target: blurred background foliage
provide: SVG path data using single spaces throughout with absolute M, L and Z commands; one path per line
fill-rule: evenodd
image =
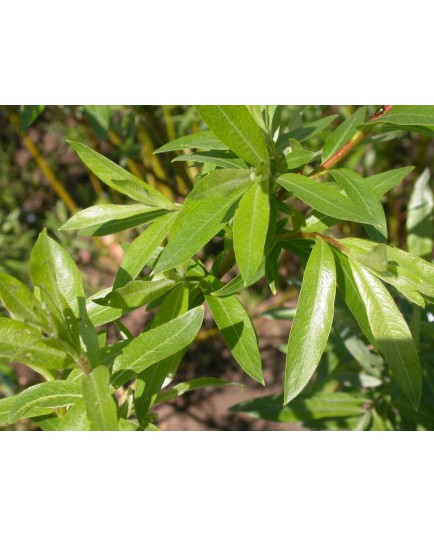
M 119 243 L 129 242 L 140 232 L 140 228 L 109 237 L 85 237 L 56 230 L 76 211 L 97 203 L 123 203 L 123 196 L 100 182 L 83 165 L 67 143 L 68 139 L 81 142 L 110 158 L 172 199 L 181 203 L 191 188 L 200 168 L 187 161 L 172 162 L 175 153 L 154 154 L 155 150 L 171 140 L 205 128 L 193 106 L 162 106 L 0 106 L 0 269 L 26 282 L 30 252 L 38 233 L 45 227 L 71 254 L 81 270 L 86 290 L 91 294 L 111 284 L 122 254 Z M 362 423 L 360 415 L 326 419 L 327 415 L 316 418 L 311 406 L 305 404 L 282 412 L 278 396 L 284 365 L 284 349 L 302 275 L 301 264 L 286 251 L 281 258 L 280 291 L 272 298 L 266 285 L 260 282 L 243 293 L 242 298 L 254 317 L 263 352 L 268 391 L 263 392 L 235 374 L 237 370 L 225 356 L 217 331 L 209 322 L 180 370 L 181 376 L 204 375 L 240 380 L 248 386 L 242 399 L 268 394 L 264 408 L 249 408 L 247 401 L 237 409 L 245 413 L 227 413 L 227 408 L 240 400 L 239 393 L 206 406 L 205 394 L 192 393 L 174 404 L 166 418 L 171 429 L 304 429 L 433 429 L 434 413 L 401 413 L 385 387 L 388 383 L 387 373 L 350 321 L 344 306 L 337 301 L 337 318 L 325 357 L 310 389 L 302 396 L 325 396 L 329 393 L 355 393 L 363 397 L 369 392 L 380 401 Z M 416 133 L 392 131 L 368 138 L 351 152 L 340 165 L 354 169 L 364 177 L 402 166 L 414 165 L 416 170 L 384 197 L 391 244 L 407 250 L 406 227 L 409 201 L 417 178 L 432 166 L 434 151 L 433 140 Z M 282 106 L 282 131 L 292 132 L 295 139 L 303 125 L 331 115 L 336 115 L 327 128 L 315 132 L 302 140 L 304 149 L 319 151 L 333 128 L 356 110 L 357 106 L 311 106 Z M 433 327 L 428 321 L 434 310 L 420 311 L 401 299 L 399 304 L 414 330 L 424 362 L 430 365 L 425 371 L 425 395 L 434 409 Z M 34 373 L 22 367 L 0 364 L 0 396 L 8 396 L 35 382 Z M 363 236 L 362 227 L 354 223 L 346 223 L 336 228 L 338 236 Z M 202 254 L 204 260 L 214 258 L 212 243 Z M 378 107 L 368 106 L 368 117 L 373 115 Z M 429 252 L 424 258 L 433 261 Z M 25 421 L 18 428 L 26 428 Z

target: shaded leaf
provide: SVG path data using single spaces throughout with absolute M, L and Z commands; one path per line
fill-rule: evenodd
M 208 387 L 235 386 L 243 387 L 242 384 L 235 382 L 222 380 L 217 378 L 206 377 L 204 378 L 199 378 L 191 380 L 178 384 L 171 389 L 157 396 L 154 404 L 159 404 L 167 402 L 187 392 Z
M 407 209 L 407 219 L 406 223 L 407 229 L 407 244 L 409 253 L 417 256 L 431 258 L 433 247 L 433 220 L 434 198 L 432 189 L 429 183 L 430 177 L 429 169 L 427 167 L 417 180 L 414 185 Z
M 45 108 L 45 105 L 23 105 L 21 108 L 19 120 L 19 129 L 20 133 L 24 132 L 28 128 L 35 122 L 37 118 L 41 115 Z

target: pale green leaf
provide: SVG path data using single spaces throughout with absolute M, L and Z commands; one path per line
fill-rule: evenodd
M 166 358 L 187 347 L 193 342 L 202 324 L 203 318 L 203 307 L 199 306 L 172 320 L 143 333 L 138 336 L 127 345 L 116 358 L 113 367 L 113 373 L 117 373 L 114 381 L 116 385 L 121 385 L 151 365 Z
M 230 197 L 226 199 L 206 201 L 186 201 L 178 215 L 172 228 L 169 242 L 160 257 L 154 269 L 154 273 L 160 273 L 175 267 L 188 260 L 210 241 L 224 226 L 228 220 L 232 217 L 233 212 L 231 209 L 236 202 L 237 198 Z
M 31 410 L 40 408 L 49 409 L 55 409 L 72 405 L 82 398 L 81 390 L 79 385 L 71 382 L 58 380 L 48 382 L 44 382 L 28 388 L 17 396 L 14 404 L 10 410 L 9 418 L 12 423 L 23 417 L 29 416 Z
M 269 158 L 268 150 L 261 130 L 249 112 L 246 106 L 221 105 L 203 106 L 196 106 L 196 107 L 203 120 L 211 129 L 217 137 L 239 156 L 254 166 L 257 166 L 262 163 L 269 164 Z
M 243 196 L 235 213 L 233 224 L 233 241 L 236 260 L 240 270 L 241 275 L 246 285 L 249 285 L 257 272 L 264 258 L 264 249 L 269 225 L 270 209 L 270 204 L 268 192 L 266 191 L 264 183 L 254 183 Z
M 158 191 L 145 183 L 108 159 L 86 146 L 80 143 L 72 141 L 68 141 L 85 165 L 103 182 L 115 190 L 118 191 L 139 202 L 157 207 L 162 207 L 170 209 L 173 207 L 173 203 Z
M 366 314 L 372 334 L 376 341 L 376 345 L 385 358 L 396 381 L 415 407 L 419 405 L 422 389 L 422 373 L 416 348 L 409 328 L 394 301 L 381 282 L 366 269 L 349 259 L 352 275 L 366 310 Z
M 309 381 L 317 367 L 325 348 L 331 328 L 334 312 L 334 303 L 336 287 L 336 272 L 333 254 L 329 246 L 323 240 L 318 240 L 315 245 L 310 255 L 305 271 L 298 301 L 296 314 L 292 326 L 288 343 L 285 372 L 284 393 L 284 403 L 286 404 L 296 397 Z
M 222 169 L 211 172 L 206 175 L 194 188 L 188 197 L 191 200 L 202 200 L 221 199 L 235 194 L 239 194 L 239 198 L 252 185 L 252 181 L 257 180 L 254 169 L 244 170 Z
M 154 252 L 161 244 L 168 232 L 176 216 L 176 213 L 170 213 L 161 217 L 153 223 L 134 240 L 128 247 L 116 276 L 113 286 L 113 290 L 123 286 L 133 280 L 139 275 Z
M 366 215 L 366 220 L 371 222 L 371 224 L 378 233 L 374 237 L 378 235 L 379 241 L 387 242 L 387 223 L 382 205 L 375 192 L 366 181 L 355 172 L 349 169 L 342 168 L 340 169 L 331 170 L 332 176 L 345 192 L 350 200 Z M 366 226 L 368 234 L 372 237 L 371 226 Z
M 407 231 L 407 245 L 409 253 L 417 256 L 431 258 L 433 249 L 433 220 L 434 198 L 433 192 L 429 182 L 430 178 L 430 173 L 428 167 L 416 181 L 411 195 L 407 209 L 407 219 L 406 223 Z
M 100 431 L 118 431 L 117 406 L 110 392 L 110 372 L 105 366 L 99 366 L 92 371 L 89 375 L 83 377 L 82 382 L 82 391 L 88 417 L 92 425 L 92 429 Z
M 62 419 L 58 427 L 57 431 L 91 431 L 92 427 L 91 423 L 88 418 L 86 409 L 86 405 L 83 399 L 81 399 L 74 404 L 66 413 Z
M 229 148 L 217 138 L 213 132 L 208 130 L 209 131 L 202 131 L 191 134 L 172 140 L 161 147 L 154 151 L 154 154 L 175 151 L 179 151 L 189 149 L 216 150 L 226 150 Z

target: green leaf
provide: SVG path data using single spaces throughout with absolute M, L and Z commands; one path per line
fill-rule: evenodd
M 127 314 L 130 310 L 119 309 L 106 306 L 99 305 L 94 301 L 103 298 L 112 291 L 111 287 L 98 292 L 87 299 L 86 304 L 87 312 L 90 320 L 95 327 L 111 322 Z
M 108 159 L 86 146 L 80 143 L 72 141 L 68 141 L 85 165 L 103 182 L 113 189 L 141 203 L 147 204 L 152 206 L 165 208 L 169 210 L 173 208 L 173 203 L 158 191 L 145 183 Z
M 84 113 L 92 128 L 96 134 L 99 138 L 105 140 L 110 126 L 111 106 L 103 105 L 85 105 L 83 107 Z
M 317 182 L 304 176 L 290 173 L 281 175 L 276 181 L 288 191 L 293 193 L 304 202 L 320 212 L 336 219 L 375 224 L 376 220 L 361 207 L 355 204 L 347 197 L 339 193 L 333 186 Z
M 227 221 L 231 218 L 233 213 L 231 209 L 236 202 L 238 198 L 228 197 L 230 198 L 220 200 L 200 201 L 186 201 L 179 213 L 172 228 L 169 242 L 160 257 L 154 269 L 154 273 L 160 273 L 175 267 L 188 260 L 200 250 L 204 246 L 223 228 Z
M 88 418 L 87 414 L 85 401 L 81 399 L 74 404 L 66 413 L 62 419 L 58 427 L 57 431 L 91 431 L 92 427 L 91 423 Z
M 434 127 L 434 106 L 430 105 L 395 105 L 388 111 L 377 119 L 364 124 L 367 126 L 371 126 L 375 124 L 387 124 L 399 126 L 423 126 Z
M 113 373 L 118 373 L 113 379 L 116 385 L 121 385 L 151 365 L 166 358 L 187 347 L 193 342 L 202 324 L 203 318 L 203 306 L 195 308 L 180 316 L 160 326 L 154 328 L 139 335 L 126 346 L 116 358 L 113 367 Z
M 72 359 L 67 355 L 61 342 L 45 337 L 35 328 L 13 319 L 0 317 L 0 358 L 13 362 L 20 362 L 25 364 L 34 369 L 46 369 L 51 370 L 60 369 L 72 364 Z
M 259 268 L 264 258 L 264 250 L 269 223 L 270 209 L 270 203 L 268 193 L 265 189 L 264 183 L 254 183 L 242 198 L 235 213 L 233 224 L 233 237 L 235 256 L 243 279 L 246 285 L 249 285 Z
M 383 196 L 387 192 L 406 177 L 410 172 L 414 170 L 414 166 L 408 166 L 401 168 L 391 170 L 378 174 L 368 177 L 365 180 L 374 191 L 379 198 Z
M 60 228 L 60 230 L 81 230 L 81 235 L 92 236 L 101 236 L 136 227 L 154 220 L 168 213 L 163 209 L 148 206 L 139 204 L 129 205 L 122 205 L 104 204 L 90 207 L 75 214 L 64 224 Z
M 387 251 L 387 247 L 383 244 L 376 244 L 373 248 L 369 250 L 364 253 L 350 254 L 356 261 L 361 262 L 368 267 L 380 272 L 387 271 L 388 265 Z
M 226 381 L 216 378 L 206 377 L 204 378 L 200 378 L 194 379 L 178 384 L 171 389 L 157 396 L 154 404 L 159 404 L 167 402 L 187 392 L 208 387 L 235 386 L 243 387 L 242 384 L 230 381 Z
M 182 155 L 174 158 L 171 162 L 184 161 L 189 161 L 203 163 L 213 164 L 220 167 L 234 169 L 232 168 L 241 169 L 246 169 L 246 165 L 244 161 L 236 156 L 234 153 L 225 151 L 210 151 L 208 152 L 198 152 Z
M 376 345 L 385 358 L 397 383 L 416 408 L 419 404 L 422 391 L 422 373 L 416 348 L 409 328 L 392 298 L 380 281 L 365 268 L 349 259 L 352 276 L 365 307 L 367 317 L 372 334 L 376 342 Z
M 82 391 L 88 417 L 92 424 L 92 429 L 100 431 L 118 431 L 117 406 L 110 392 L 110 374 L 108 369 L 103 366 L 99 366 L 92 371 L 88 376 L 84 376 L 82 380 Z
M 177 214 L 175 213 L 170 213 L 161 217 L 153 223 L 134 240 L 128 247 L 116 276 L 113 286 L 113 290 L 117 289 L 134 280 L 139 275 L 154 252 L 161 244 L 168 232 Z
M 371 221 L 371 224 L 377 232 L 374 236 L 378 237 L 378 241 L 387 242 L 387 223 L 382 205 L 375 192 L 364 179 L 355 172 L 349 169 L 339 169 L 331 170 L 332 176 L 345 192 L 350 200 L 364 212 L 367 220 Z M 371 226 L 365 226 L 369 235 L 373 238 L 372 234 Z
M 140 373 L 137 378 L 134 400 L 134 405 L 137 417 L 140 423 L 145 421 L 148 410 L 154 403 L 156 397 L 167 377 L 175 374 L 177 366 L 185 353 L 183 349 L 169 357 L 150 366 Z M 184 314 L 188 311 L 189 303 L 189 288 L 185 283 L 181 283 L 169 292 L 160 307 L 151 324 L 150 329 L 160 326 L 171 320 Z
M 431 258 L 433 249 L 433 220 L 434 198 L 429 182 L 431 176 L 428 167 L 420 176 L 415 183 L 409 202 L 407 209 L 407 245 L 409 253 L 417 256 Z
M 45 108 L 45 105 L 23 105 L 21 108 L 19 122 L 19 132 L 22 133 L 34 123 L 37 118 L 41 115 Z
M 208 130 L 209 131 L 202 131 L 181 137 L 171 141 L 154 151 L 154 154 L 175 151 L 179 151 L 189 149 L 216 150 L 226 150 L 229 148 L 218 139 L 212 131 Z
M 108 293 L 105 297 L 95 300 L 97 304 L 121 309 L 138 308 L 158 298 L 166 293 L 178 283 L 164 278 L 163 279 L 147 280 L 140 280 L 132 281 L 124 286 Z
M 223 169 L 212 172 L 208 174 L 197 184 L 187 198 L 193 200 L 206 200 L 227 198 L 236 194 L 240 197 L 252 185 L 252 181 L 257 180 L 254 169 L 244 170 Z
M 16 397 L 15 402 L 10 411 L 9 418 L 12 423 L 23 417 L 29 416 L 29 412 L 35 408 L 44 408 L 55 409 L 72 405 L 82 398 L 80 386 L 71 382 L 59 380 L 46 382 L 30 387 L 21 393 Z
M 251 320 L 247 312 L 241 304 L 236 296 L 229 296 L 221 298 L 210 295 L 206 295 L 206 300 L 216 323 L 226 343 L 235 359 L 245 372 L 264 386 L 261 360 L 256 333 Z
M 261 130 L 249 112 L 246 106 L 218 105 L 196 107 L 201 117 L 204 121 L 211 129 L 217 137 L 239 156 L 254 166 L 257 166 L 262 163 L 269 164 L 269 156 L 266 144 Z
M 315 245 L 310 255 L 305 271 L 298 301 L 296 314 L 292 326 L 288 343 L 285 372 L 284 395 L 284 403 L 286 404 L 296 397 L 307 384 L 318 365 L 325 348 L 329 335 L 333 319 L 336 284 L 336 272 L 333 254 L 329 246 L 323 240 L 318 240 Z
M 12 407 L 15 403 L 16 399 L 16 396 L 11 396 L 4 398 L 0 399 L 0 426 L 4 426 L 5 425 L 10 424 L 9 418 L 9 414 Z
M 276 143 L 276 147 L 278 151 L 282 151 L 288 144 L 290 139 L 295 139 L 301 142 L 310 139 L 330 126 L 333 121 L 338 117 L 338 114 L 334 114 L 319 119 L 301 126 L 297 127 L 289 132 L 280 135 Z
M 322 154 L 322 162 L 326 161 L 330 157 L 352 138 L 356 132 L 357 128 L 364 120 L 366 111 L 366 107 L 361 107 L 350 117 L 341 123 L 329 136 L 324 146 Z
M 268 396 L 245 401 L 230 408 L 229 411 L 234 412 L 243 412 L 254 418 L 263 419 L 270 421 L 286 423 L 291 422 L 303 422 L 321 419 L 330 419 L 355 416 L 365 413 L 365 406 L 371 402 L 363 396 L 350 393 L 318 393 L 312 396 L 300 395 L 297 399 L 292 401 L 289 405 L 282 407 L 283 401 L 283 396 L 279 395 Z
M 287 169 L 295 169 L 300 167 L 314 159 L 316 155 L 314 152 L 302 149 L 298 149 L 286 155 L 285 160 L 286 158 Z
M 53 327 L 48 314 L 43 308 L 40 302 L 36 299 L 34 295 L 22 282 L 11 276 L 2 272 L 0 274 L 0 299 L 11 314 L 14 319 L 19 320 L 31 325 L 43 329 L 47 334 L 52 333 Z

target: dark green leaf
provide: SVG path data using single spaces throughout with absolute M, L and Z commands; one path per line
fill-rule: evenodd
M 366 107 L 361 107 L 350 117 L 341 123 L 331 134 L 328 138 L 324 146 L 322 154 L 322 163 L 326 160 L 342 147 L 347 142 L 353 137 L 356 132 L 357 128 L 364 120 L 366 111 Z
M 211 129 L 220 140 L 239 156 L 254 166 L 257 166 L 262 163 L 269 164 L 269 157 L 267 147 L 261 130 L 249 112 L 246 106 L 218 105 L 210 106 L 197 106 L 199 113 L 204 121 Z
M 282 407 L 283 401 L 283 396 L 279 395 L 274 395 L 246 401 L 230 408 L 230 412 L 244 412 L 252 417 L 277 422 L 288 422 L 307 421 L 321 419 L 329 419 L 347 417 L 361 415 L 366 411 L 364 407 L 370 401 L 362 396 L 349 393 L 318 393 L 312 396 L 300 395 L 297 399 L 292 401 L 289 405 Z
M 260 383 L 264 385 L 261 360 L 256 333 L 250 318 L 247 312 L 241 304 L 236 296 L 229 296 L 221 298 L 210 295 L 206 295 L 206 300 L 217 325 L 218 326 L 225 341 L 237 362 L 246 373 Z
M 228 147 L 218 139 L 212 131 L 202 131 L 181 137 L 171 141 L 154 151 L 154 154 L 189 149 L 216 150 L 227 150 Z
M 86 146 L 80 143 L 72 141 L 68 141 L 85 165 L 103 182 L 115 190 L 139 202 L 157 207 L 161 207 L 169 209 L 173 208 L 172 202 L 159 192 L 108 159 Z
M 293 193 L 304 202 L 320 212 L 329 216 L 343 220 L 374 224 L 377 222 L 363 208 L 356 205 L 347 197 L 341 194 L 334 188 L 330 185 L 320 183 L 298 174 L 282 174 L 276 181 L 287 190 Z
M 83 107 L 84 113 L 96 135 L 101 139 L 106 139 L 107 135 L 110 125 L 111 107 L 106 105 L 87 105 Z
M 209 163 L 222 168 L 237 169 L 246 169 L 246 165 L 244 161 L 231 152 L 223 151 L 211 151 L 207 152 L 196 152 L 179 156 L 173 159 L 172 162 L 183 161 L 189 161 L 201 163 Z
M 406 177 L 414 168 L 413 166 L 409 166 L 392 170 L 391 170 L 378 174 L 368 177 L 365 180 L 374 191 L 379 198 L 383 196 L 387 192 Z
M 254 183 L 242 198 L 235 213 L 233 224 L 233 239 L 235 255 L 242 277 L 246 285 L 249 285 L 257 272 L 264 258 L 264 250 L 269 223 L 270 209 L 270 203 L 268 193 L 265 189 L 264 183 Z
M 23 105 L 21 108 L 19 122 L 19 130 L 21 134 L 23 132 L 32 125 L 37 118 L 41 115 L 45 108 L 45 105 Z
M 336 272 L 333 254 L 329 246 L 320 239 L 315 245 L 309 258 L 304 275 L 295 317 L 292 326 L 288 344 L 285 373 L 284 396 L 284 403 L 286 404 L 296 397 L 307 384 L 318 365 L 325 348 L 329 335 L 333 319 L 336 284 Z
M 88 417 L 92 424 L 92 429 L 100 431 L 118 431 L 117 407 L 113 398 L 110 392 L 110 374 L 108 369 L 103 366 L 99 366 L 92 371 L 89 375 L 83 377 L 82 382 L 82 391 Z
M 314 152 L 301 149 L 292 152 L 286 155 L 286 164 L 288 169 L 295 169 L 302 166 L 315 158 L 315 154 Z

